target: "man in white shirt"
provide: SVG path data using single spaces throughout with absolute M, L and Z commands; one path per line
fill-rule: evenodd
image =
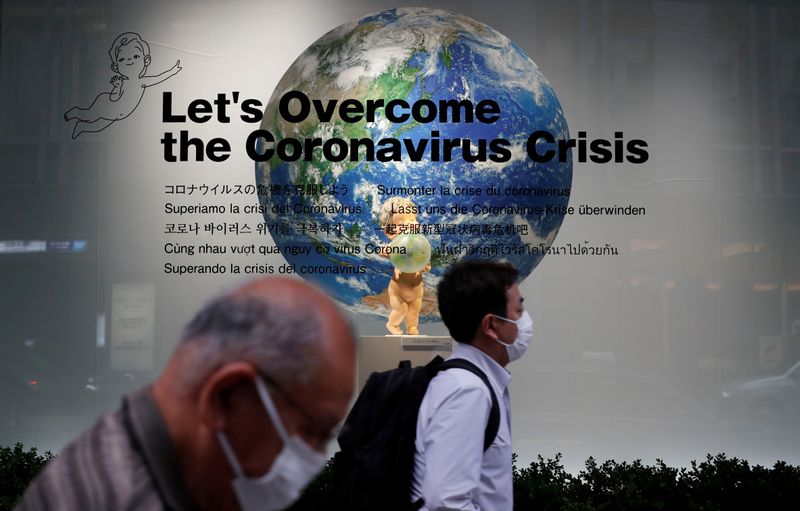
M 451 335 L 457 342 L 451 358 L 467 359 L 485 373 L 500 404 L 500 423 L 496 438 L 484 452 L 484 437 L 491 408 L 491 394 L 484 382 L 476 375 L 464 369 L 455 368 L 440 372 L 430 383 L 420 407 L 417 423 L 411 502 L 428 511 L 467 510 L 512 511 L 513 504 L 509 382 L 511 377 L 505 367 L 508 363 L 521 357 L 532 337 L 532 321 L 522 305 L 523 300 L 516 282 L 518 271 L 509 264 L 484 261 L 471 261 L 454 264 L 443 277 L 437 289 L 440 314 Z

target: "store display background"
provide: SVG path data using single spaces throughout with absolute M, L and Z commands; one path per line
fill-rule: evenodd
M 452 10 L 482 21 L 510 38 L 536 62 L 557 92 L 573 136 L 586 130 L 589 138 L 613 139 L 615 130 L 648 141 L 650 160 L 643 165 L 574 163 L 572 204 L 645 206 L 643 217 L 566 217 L 555 244 L 608 242 L 620 247 L 620 256 L 547 256 L 520 288 L 536 325 L 534 343 L 524 359 L 511 365 L 514 444 L 522 462 L 561 451 L 569 468 L 576 468 L 588 455 L 684 464 L 718 450 L 766 464 L 778 459 L 800 464 L 800 423 L 731 427 L 707 418 L 720 385 L 773 372 L 770 348 L 781 344 L 784 360 L 793 345 L 792 322 L 800 317 L 800 27 L 800 9 L 783 2 L 584 2 L 442 2 L 408 3 Z M 182 327 L 207 298 L 244 280 L 242 276 L 178 277 L 163 274 L 163 244 L 177 238 L 163 233 L 165 222 L 181 221 L 163 213 L 165 184 L 254 183 L 253 165 L 241 144 L 256 125 L 244 123 L 163 124 L 161 92 L 171 90 L 176 111 L 193 100 L 234 92 L 266 102 L 284 71 L 309 44 L 335 26 L 396 5 L 386 2 L 126 2 L 2 2 L 0 35 L 0 240 L 86 239 L 88 250 L 78 253 L 0 254 L 0 369 L 5 387 L 0 388 L 0 445 L 16 442 L 57 450 L 119 400 L 119 396 L 156 377 L 177 342 Z M 180 59 L 182 72 L 148 91 L 133 115 L 101 132 L 71 140 L 72 125 L 61 116 L 70 106 L 88 104 L 112 77 L 107 52 L 116 34 L 136 31 L 151 45 L 150 73 L 160 73 Z M 150 370 L 126 371 L 111 367 L 112 286 L 129 283 L 154 286 L 154 343 Z M 163 132 L 185 129 L 200 138 L 224 137 L 233 144 L 227 162 L 165 163 L 160 142 Z M 382 334 L 383 320 L 355 316 L 362 334 Z M 255 234 L 212 241 L 272 243 Z M 217 202 L 254 203 L 252 196 L 225 196 Z M 228 221 L 259 223 L 255 215 L 228 215 Z M 40 388 L 17 388 L 28 372 Z M 446 333 L 441 325 L 425 325 L 429 334 Z M 189 203 L 214 201 L 208 198 L 182 197 Z M 700 403 L 697 414 L 685 399 Z M 281 256 L 266 261 L 280 266 Z

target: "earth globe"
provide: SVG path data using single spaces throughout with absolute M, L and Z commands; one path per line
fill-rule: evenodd
M 569 199 L 572 180 L 572 154 L 545 162 L 534 162 L 526 152 L 528 137 L 537 130 L 546 130 L 556 139 L 569 139 L 568 127 L 556 93 L 533 61 L 514 43 L 491 27 L 465 16 L 442 10 L 414 7 L 382 11 L 337 27 L 322 36 L 297 58 L 282 77 L 267 103 L 260 129 L 269 131 L 275 140 L 259 139 L 255 145 L 262 150 L 284 139 L 330 138 L 383 140 L 390 137 L 413 142 L 455 139 L 471 140 L 468 152 L 455 151 L 449 160 L 429 151 L 417 159 L 406 154 L 397 161 L 378 161 L 364 157 L 331 161 L 316 147 L 312 158 L 280 159 L 276 153 L 266 161 L 257 162 L 255 171 L 265 223 L 274 241 L 295 273 L 323 287 L 349 310 L 385 316 L 388 309 L 386 291 L 393 264 L 381 251 L 389 243 L 377 220 L 382 203 L 394 195 L 406 195 L 416 204 L 421 233 L 431 246 L 429 271 L 424 273 L 425 299 L 421 315 L 422 321 L 439 320 L 434 287 L 449 265 L 464 258 L 475 258 L 508 261 L 518 268 L 521 281 L 539 264 L 559 231 Z M 281 97 L 292 91 L 300 91 L 312 100 L 401 100 L 410 105 L 423 98 L 434 100 L 495 100 L 500 111 L 496 122 L 450 122 L 446 120 L 390 122 L 380 108 L 372 121 L 346 122 L 335 114 L 324 122 L 312 115 L 300 122 L 289 122 L 279 112 Z M 480 142 L 507 139 L 509 155 L 503 162 L 471 157 Z
M 431 253 L 431 246 L 428 240 L 422 234 L 408 233 L 403 233 L 395 237 L 389 245 L 389 258 L 393 266 L 402 272 L 411 273 L 422 271 L 425 266 L 430 263 Z

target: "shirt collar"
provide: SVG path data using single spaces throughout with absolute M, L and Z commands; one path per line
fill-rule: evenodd
M 482 351 L 469 344 L 455 342 L 456 346 L 452 354 L 451 358 L 463 358 L 473 363 L 483 371 L 498 390 L 503 391 L 508 387 L 511 379 L 511 375 L 507 370 L 488 355 Z
M 130 426 L 129 430 L 135 443 L 139 448 L 148 470 L 164 502 L 167 509 L 179 511 L 192 510 L 196 508 L 186 486 L 177 451 L 172 442 L 167 426 L 153 397 L 149 386 L 146 386 L 125 397 L 123 407 Z

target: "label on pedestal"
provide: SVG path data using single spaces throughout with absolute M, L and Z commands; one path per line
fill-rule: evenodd
M 405 350 L 452 350 L 452 339 L 444 336 L 398 336 L 401 340 L 401 345 Z

